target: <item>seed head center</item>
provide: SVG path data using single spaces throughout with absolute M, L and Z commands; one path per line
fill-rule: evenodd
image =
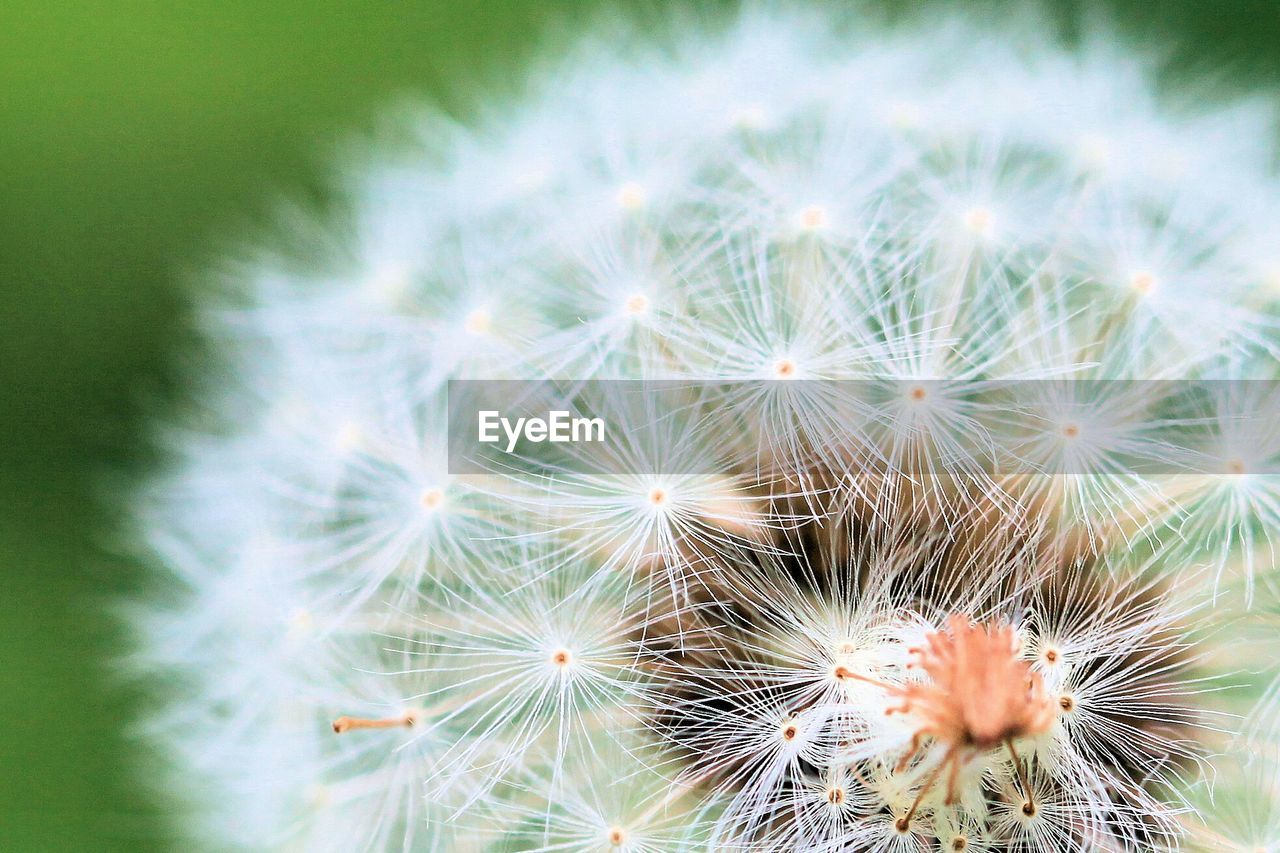
M 1156 291 L 1158 284 L 1157 278 L 1151 271 L 1141 270 L 1133 273 L 1130 277 L 1129 283 L 1134 292 L 1142 296 L 1150 296 Z
M 817 231 L 826 228 L 829 223 L 829 215 L 827 209 L 821 205 L 811 205 L 802 209 L 797 216 L 798 225 L 805 231 Z
M 472 335 L 483 335 L 489 333 L 492 327 L 492 315 L 490 311 L 482 308 L 483 309 L 477 309 L 468 314 L 464 321 L 464 328 L 466 332 Z
M 641 315 L 646 313 L 649 307 L 649 300 L 647 296 L 643 294 L 634 294 L 627 299 L 624 306 L 627 313 L 633 316 Z
M 962 219 L 964 226 L 970 233 L 982 237 L 988 236 L 994 228 L 995 216 L 989 208 L 979 206 L 968 209 L 963 215 Z
M 924 647 L 913 650 L 929 679 L 894 690 L 903 700 L 897 711 L 914 714 L 921 722 L 920 729 L 954 748 L 990 749 L 1011 739 L 1037 735 L 1047 731 L 1057 716 L 1051 699 L 1046 695 L 1043 680 L 1019 654 L 1020 644 L 1013 627 L 996 623 L 974 624 L 958 613 L 949 619 L 946 628 L 927 635 Z
M 616 195 L 616 202 L 623 210 L 635 211 L 644 207 L 647 201 L 647 192 L 643 185 L 634 181 L 628 181 L 619 186 Z

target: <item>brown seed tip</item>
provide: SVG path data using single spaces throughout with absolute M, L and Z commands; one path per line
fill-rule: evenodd
M 398 717 L 375 719 L 361 718 L 346 716 L 341 716 L 335 719 L 331 725 L 333 731 L 338 734 L 357 729 L 380 729 L 402 727 L 412 727 L 416 721 L 416 713 L 407 713 Z
M 818 205 L 811 205 L 801 210 L 798 217 L 801 228 L 810 231 L 822 229 L 828 224 L 828 212 L 825 207 Z

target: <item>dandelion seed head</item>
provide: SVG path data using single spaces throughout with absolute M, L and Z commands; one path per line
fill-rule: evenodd
M 188 422 L 170 431 L 173 468 L 139 498 L 138 526 L 165 586 L 136 611 L 138 673 L 167 680 L 147 731 L 175 767 L 159 777 L 189 798 L 201 846 L 254 849 L 971 851 L 1019 853 L 1276 847 L 1280 818 L 1243 794 L 1276 790 L 1267 762 L 1232 768 L 1218 756 L 1244 704 L 1275 705 L 1253 674 L 1274 668 L 1274 648 L 1231 643 L 1224 620 L 1258 604 L 1258 622 L 1273 617 L 1280 453 L 1273 144 L 1262 103 L 1214 104 L 1158 92 L 1136 50 L 1101 32 L 1065 48 L 1018 21 L 879 25 L 866 16 L 752 6 L 720 25 L 674 27 L 667 38 L 616 28 L 539 69 L 524 92 L 462 121 L 426 110 L 405 118 L 404 147 L 349 164 L 330 223 L 288 218 L 307 251 L 263 245 L 226 274 L 232 297 L 206 313 L 219 356 Z M 574 408 L 609 421 L 609 441 L 516 449 L 480 474 L 455 472 L 454 380 L 567 380 Z M 647 412 L 649 379 L 680 388 L 673 411 Z M 1244 809 L 1204 795 L 1211 781 L 1231 784 Z M 1250 684 L 1220 691 L 1225 660 Z M 1264 758 L 1275 737 L 1247 747 Z

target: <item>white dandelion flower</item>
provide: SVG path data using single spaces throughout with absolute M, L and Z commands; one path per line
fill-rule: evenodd
M 167 438 L 174 470 L 140 497 L 137 530 L 168 583 L 127 611 L 140 637 L 131 668 L 158 684 L 146 731 L 167 759 L 155 777 L 192 813 L 185 832 L 207 848 L 606 851 L 1049 851 L 1275 848 L 1274 716 L 1276 475 L 1277 189 L 1267 111 L 1258 98 L 1212 108 L 1157 91 L 1141 50 L 1097 34 L 1068 50 L 1041 37 L 1044 21 L 988 27 L 960 17 L 911 27 L 750 7 L 720 27 L 685 21 L 664 38 L 614 27 L 536 74 L 526 93 L 459 123 L 427 110 L 398 117 L 412 144 L 351 160 L 330 222 L 288 212 L 279 236 L 222 271 L 231 296 L 204 316 L 220 359 L 199 377 L 200 405 Z M 601 421 L 600 437 L 559 441 L 527 423 L 472 453 L 475 400 L 507 412 L 562 408 Z M 1247 645 L 1232 634 L 1244 622 L 1262 627 Z

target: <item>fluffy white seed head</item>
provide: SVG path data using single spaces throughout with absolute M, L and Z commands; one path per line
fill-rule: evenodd
M 619 59 L 618 38 L 585 43 L 522 98 L 469 125 L 416 116 L 417 147 L 351 169 L 342 229 L 315 229 L 316 253 L 261 252 L 235 270 L 241 299 L 208 314 L 224 363 L 195 423 L 173 433 L 174 469 L 142 499 L 138 528 L 170 585 L 137 609 L 138 667 L 173 686 L 147 727 L 174 765 L 164 784 L 182 792 L 206 847 L 323 849 L 666 851 L 670 849 L 1044 851 L 1274 848 L 1276 817 L 1206 797 L 1234 712 L 1277 702 L 1257 689 L 1223 690 L 1224 619 L 1250 604 L 1274 614 L 1273 540 L 1280 518 L 1276 320 L 1277 190 L 1263 108 L 1253 102 L 1194 112 L 1166 106 L 1132 53 L 1101 38 L 1069 52 L 1017 27 L 997 35 L 960 20 L 899 30 L 751 9 L 720 31 L 698 30 Z M 589 384 L 575 402 L 645 427 L 543 457 L 522 447 L 480 473 L 451 465 L 450 380 L 669 380 L 684 396 L 660 418 L 626 385 Z M 1219 765 L 1242 788 L 1276 785 L 1273 764 Z M 1271 675 L 1275 632 L 1232 668 Z M 1172 453 L 1171 423 L 1195 439 Z

